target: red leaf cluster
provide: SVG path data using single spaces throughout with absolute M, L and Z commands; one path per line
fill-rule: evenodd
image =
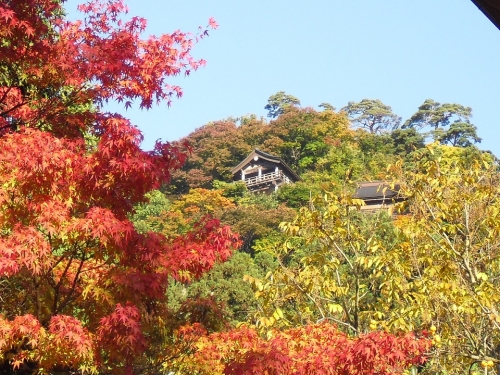
M 141 327 L 141 313 L 137 307 L 129 303 L 124 306 L 118 304 L 113 312 L 108 316 L 101 318 L 100 326 L 97 332 L 99 338 L 98 340 L 100 348 L 106 348 L 106 354 L 109 360 L 115 361 L 124 359 L 130 364 L 136 355 L 143 352 L 147 346 L 147 342 L 143 334 Z
M 201 340 L 198 344 L 199 349 L 191 359 L 190 364 L 194 369 L 207 372 L 212 369 L 228 374 L 248 375 L 255 374 L 292 374 L 296 375 L 315 374 L 355 375 L 368 374 L 401 374 L 412 365 L 420 365 L 426 361 L 425 353 L 430 349 L 430 340 L 423 338 L 418 339 L 411 333 L 401 336 L 397 336 L 378 331 L 352 338 L 339 331 L 334 325 L 324 323 L 280 331 L 273 331 L 269 340 L 262 339 L 253 329 L 243 327 L 237 330 L 213 334 Z
M 49 368 L 52 364 L 57 364 L 58 367 L 70 368 L 74 368 L 88 360 L 92 360 L 94 349 L 93 337 L 83 325 L 83 323 L 74 317 L 65 315 L 56 315 L 51 318 L 49 325 L 49 331 L 50 335 L 41 344 L 41 348 L 50 354 L 45 358 L 42 357 L 41 366 L 47 364 Z
M 143 153 L 134 142 L 123 141 L 124 134 L 109 136 L 105 132 L 94 153 L 88 153 L 78 140 L 59 139 L 48 133 L 29 128 L 15 133 L 5 134 L 0 140 L 0 183 L 3 187 L 0 191 L 0 224 L 3 230 L 0 240 L 0 276 L 5 277 L 16 277 L 26 281 L 28 298 L 35 300 L 32 312 L 40 322 L 50 322 L 49 327 L 54 334 L 64 330 L 62 325 L 67 323 L 60 314 L 70 312 L 73 307 L 88 309 L 93 314 L 86 319 L 99 335 L 100 347 L 112 353 L 126 353 L 131 358 L 147 346 L 139 323 L 141 311 L 152 299 L 163 300 L 170 275 L 184 282 L 199 277 L 218 261 L 226 260 L 238 243 L 237 237 L 226 227 L 221 227 L 217 219 L 207 218 L 187 234 L 169 241 L 161 234 L 138 234 L 127 217 L 131 206 L 142 199 L 141 195 L 167 178 L 170 169 L 183 159 L 171 149 L 163 148 L 163 154 Z M 66 332 L 64 338 L 74 340 L 79 331 L 73 330 L 70 338 Z M 63 341 L 54 340 L 53 345 L 62 345 Z M 36 147 L 37 153 L 31 153 L 30 147 Z M 115 313 L 107 315 L 115 307 Z M 125 338 L 120 338 L 121 329 Z M 104 148 L 105 143 L 111 150 Z
M 136 204 L 143 201 L 146 193 L 169 181 L 171 172 L 183 165 L 189 150 L 188 146 L 158 143 L 152 152 L 140 150 L 141 132 L 119 114 L 102 113 L 102 105 L 109 100 L 123 101 L 127 107 L 136 101 L 142 109 L 183 94 L 179 87 L 167 85 L 167 77 L 191 71 L 204 64 L 204 60 L 196 60 L 189 54 L 194 42 L 206 32 L 203 28 L 198 36 L 176 31 L 170 34 L 141 39 L 147 21 L 138 17 L 126 18 L 126 7 L 121 0 L 93 0 L 79 8 L 85 15 L 84 21 L 70 22 L 64 19 L 63 1 L 44 0 L 8 1 L 0 2 L 0 215 L 0 290 L 2 302 L 0 320 L 0 366 L 23 367 L 28 371 L 63 369 L 86 371 L 99 365 L 129 368 L 135 357 L 143 352 L 148 344 L 145 331 L 151 327 L 140 323 L 156 312 L 152 307 L 164 304 L 169 277 L 186 280 L 198 277 L 213 266 L 216 261 L 227 259 L 238 238 L 227 228 L 221 227 L 218 221 L 208 218 L 185 236 L 173 240 L 156 233 L 139 234 L 128 218 Z M 211 20 L 209 27 L 216 27 L 215 21 Z
M 136 100 L 141 108 L 150 108 L 153 104 L 167 101 L 169 105 L 173 96 L 180 97 L 182 93 L 181 87 L 168 85 L 167 80 L 171 75 L 186 74 L 204 64 L 204 60 L 196 60 L 189 54 L 194 42 L 207 33 L 207 29 L 201 29 L 198 35 L 176 31 L 170 34 L 141 39 L 147 23 L 145 19 L 138 17 L 125 18 L 127 9 L 122 0 L 93 0 L 79 8 L 85 15 L 84 21 L 69 22 L 64 19 L 60 2 L 49 0 L 28 0 L 24 1 L 8 1 L 0 3 L 0 37 L 8 42 L 0 44 L 0 66 L 9 67 L 5 73 L 7 79 L 0 81 L 0 129 L 5 131 L 16 125 L 39 126 L 50 118 L 50 128 L 55 133 L 76 135 L 94 122 L 92 111 L 68 112 L 68 105 L 87 105 L 91 103 L 99 106 L 110 99 L 125 102 L 126 108 Z M 211 18 L 207 27 L 216 28 L 216 22 Z

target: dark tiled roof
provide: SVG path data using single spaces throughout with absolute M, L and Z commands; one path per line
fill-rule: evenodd
M 394 190 L 392 190 L 389 184 L 383 181 L 375 181 L 371 182 L 363 182 L 358 185 L 358 188 L 353 196 L 354 198 L 359 199 L 367 200 L 376 199 L 389 199 L 393 198 L 398 197 L 399 193 L 399 186 L 397 183 L 394 187 Z
M 472 0 L 473 3 L 483 12 L 498 29 L 500 29 L 500 0 Z

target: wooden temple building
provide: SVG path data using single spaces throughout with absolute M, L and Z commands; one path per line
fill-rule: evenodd
M 352 198 L 362 199 L 366 205 L 361 207 L 361 212 L 374 213 L 383 210 L 387 210 L 397 203 L 405 200 L 405 198 L 399 194 L 400 185 L 395 184 L 393 190 L 388 182 L 380 181 L 374 181 L 370 182 L 361 182 Z
M 240 180 L 245 182 L 249 191 L 254 192 L 259 192 L 270 193 L 278 190 L 281 185 L 297 182 L 300 178 L 281 158 L 264 152 L 255 148 L 245 159 L 231 170 L 234 182 Z

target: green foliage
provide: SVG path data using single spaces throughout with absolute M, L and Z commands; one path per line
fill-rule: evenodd
M 242 206 L 246 207 L 251 206 L 256 206 L 262 209 L 266 210 L 277 209 L 279 205 L 279 201 L 275 193 L 268 194 L 262 193 L 252 193 L 247 190 L 241 198 L 237 199 L 237 203 Z
M 336 108 L 332 105 L 330 103 L 325 102 L 321 103 L 318 107 L 323 108 L 324 111 L 335 111 Z
M 358 131 L 356 135 L 356 139 L 363 158 L 364 170 L 363 179 L 383 179 L 387 166 L 399 158 L 395 154 L 391 136 L 388 134 L 379 135 Z
M 141 203 L 135 207 L 135 211 L 131 217 L 133 224 L 140 233 L 145 233 L 149 231 L 158 231 L 158 229 L 153 226 L 151 222 L 151 217 L 159 217 L 164 212 L 170 210 L 171 203 L 163 193 L 157 190 L 153 190 L 145 195 L 149 202 Z
M 249 145 L 252 149 L 256 148 L 260 148 L 265 142 L 269 140 L 270 136 L 268 135 L 269 127 L 267 123 L 262 118 L 257 120 L 256 116 L 247 116 L 240 119 L 240 125 L 237 129 L 243 138 L 244 142 Z
M 342 185 L 345 180 L 359 180 L 365 173 L 365 154 L 352 142 L 342 142 L 339 146 L 330 148 L 328 154 L 318 160 L 315 170 L 318 173 L 307 173 L 303 175 L 303 179 L 307 181 L 313 181 L 317 184 L 323 181 L 328 181 L 336 185 Z
M 481 138 L 477 134 L 477 127 L 469 123 L 465 122 L 456 122 L 451 124 L 449 128 L 444 130 L 445 129 L 438 128 L 432 131 L 433 138 L 438 141 L 442 144 L 448 144 L 452 146 L 467 147 L 472 146 L 473 143 L 481 143 Z
M 350 101 L 341 111 L 345 111 L 351 120 L 354 126 L 365 129 L 371 133 L 380 133 L 397 129 L 401 123 L 401 118 L 394 114 L 391 107 L 386 105 L 379 100 L 364 99 L 360 102 L 354 102 Z
M 221 190 L 224 197 L 236 199 L 241 198 L 247 195 L 248 190 L 244 181 L 238 181 L 229 183 L 227 182 L 215 180 L 213 183 L 213 188 L 217 190 Z
M 235 232 L 239 233 L 243 242 L 241 250 L 248 253 L 253 254 L 254 252 L 253 248 L 256 240 L 271 236 L 281 236 L 278 227 L 279 223 L 286 220 L 290 220 L 295 214 L 294 210 L 283 205 L 278 206 L 275 208 L 267 208 L 254 204 L 248 205 L 238 205 L 232 209 L 225 210 L 221 217 L 223 223 L 230 226 Z
M 235 325 L 236 323 L 246 321 L 249 314 L 254 312 L 256 305 L 251 286 L 242 280 L 245 275 L 250 275 L 258 278 L 263 277 L 262 268 L 256 265 L 251 256 L 245 253 L 240 252 L 236 252 L 229 260 L 221 264 L 217 264 L 213 269 L 202 277 L 199 281 L 186 285 L 173 282 L 168 292 L 169 301 L 169 305 L 173 310 L 175 315 L 182 307 L 184 302 L 189 299 L 206 298 L 213 297 L 222 310 L 223 318 Z M 185 313 L 192 313 L 192 311 L 185 311 Z
M 283 186 L 278 190 L 277 195 L 277 200 L 282 203 L 285 203 L 288 207 L 299 208 L 308 205 L 311 201 L 313 197 L 320 193 L 322 191 L 316 186 L 310 186 L 312 185 L 307 183 L 301 182 L 296 182 L 298 183 Z
M 287 94 L 283 91 L 281 91 L 269 97 L 268 104 L 263 108 L 269 111 L 267 117 L 275 118 L 284 113 L 286 109 L 292 106 L 300 106 L 300 100 L 295 97 Z
M 446 103 L 442 104 L 431 99 L 427 99 L 418 109 L 419 110 L 404 123 L 403 128 L 410 128 L 414 127 L 418 129 L 424 128 L 428 126 L 438 130 L 439 126 L 443 128 L 448 126 L 453 122 L 461 123 L 462 122 L 469 123 L 470 118 L 472 115 L 472 109 L 455 103 Z
M 477 134 L 477 128 L 469 122 L 472 115 L 472 109 L 455 103 L 446 103 L 442 104 L 428 98 L 418 109 L 418 111 L 409 119 L 404 123 L 403 128 L 411 128 L 422 129 L 426 127 L 433 127 L 431 133 L 434 139 L 442 144 L 448 144 L 453 146 L 466 147 L 470 146 L 475 143 L 480 143 L 481 139 Z
M 421 134 L 414 128 L 406 128 L 402 129 L 397 129 L 392 132 L 391 136 L 396 154 L 399 155 L 404 156 L 411 153 L 417 149 L 423 148 L 425 145 L 425 137 Z

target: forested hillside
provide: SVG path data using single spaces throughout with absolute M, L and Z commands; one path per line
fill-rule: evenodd
M 141 150 L 142 133 L 120 114 L 105 111 L 109 100 L 146 109 L 182 94 L 181 88 L 166 83 L 173 75 L 188 74 L 205 63 L 190 56 L 192 47 L 218 25 L 212 18 L 196 35 L 179 31 L 143 39 L 146 21 L 137 17 L 126 18 L 127 9 L 122 1 L 92 1 L 80 7 L 85 20 L 68 21 L 61 1 L 46 0 L 0 1 L 0 374 L 275 374 L 432 374 L 495 373 L 500 360 L 500 219 L 500 178 L 497 158 L 473 146 L 480 141 L 471 120 L 472 108 L 427 100 L 404 122 L 378 99 L 350 102 L 340 110 L 322 102 L 320 111 L 300 107 L 300 100 L 281 91 L 268 99 L 269 121 L 252 116 L 214 121 L 175 143 L 157 143 L 153 151 Z M 279 157 L 302 177 L 298 183 L 284 185 L 271 194 L 252 194 L 244 181 L 232 182 L 231 169 L 256 148 Z M 353 196 L 358 181 L 385 180 L 385 189 L 397 189 L 401 199 L 389 210 L 367 215 L 362 209 L 364 201 Z
M 379 100 L 365 99 L 358 103 L 350 102 L 338 111 L 327 103 L 320 104 L 321 111 L 300 107 L 299 99 L 280 91 L 269 98 L 266 108 L 269 112 L 270 121 L 250 115 L 217 121 L 204 125 L 183 139 L 178 144 L 186 142 L 191 146 L 191 155 L 181 169 L 174 173 L 168 190 L 173 193 L 185 193 L 191 188 L 212 188 L 214 181 L 230 182 L 232 178 L 230 170 L 240 162 L 255 148 L 280 157 L 305 181 L 292 188 L 298 192 L 312 191 L 318 193 L 330 184 L 339 185 L 352 181 L 383 179 L 388 165 L 399 159 L 411 160 L 410 155 L 416 150 L 423 148 L 425 144 L 434 141 L 444 145 L 466 148 L 481 141 L 476 132 L 476 127 L 470 123 L 472 109 L 458 104 L 440 103 L 427 99 L 408 120 L 403 122 L 390 108 Z M 286 200 L 289 204 L 294 197 L 288 196 Z
M 476 310 L 494 302 L 496 294 L 479 303 L 475 283 L 483 281 L 478 288 L 490 288 L 488 276 L 473 276 L 487 267 L 488 256 L 474 259 L 471 281 L 454 272 L 472 261 L 469 254 L 465 259 L 456 246 L 463 246 L 463 214 L 468 215 L 467 220 L 477 220 L 498 187 L 496 159 L 489 153 L 478 150 L 473 144 L 480 141 L 470 120 L 471 108 L 426 100 L 413 116 L 404 122 L 379 100 L 364 100 L 358 103 L 351 102 L 339 111 L 324 102 L 320 111 L 300 107 L 298 99 L 279 93 L 269 98 L 270 120 L 247 115 L 237 119 L 225 119 L 207 124 L 178 142 L 190 144 L 191 152 L 184 166 L 174 173 L 171 183 L 151 195 L 150 203 L 139 207 L 133 220 L 138 228 L 158 231 L 166 234 L 184 232 L 205 215 L 212 215 L 240 235 L 242 241 L 238 250 L 231 258 L 189 285 L 174 282 L 169 289 L 169 305 L 188 321 L 200 323 L 210 331 L 225 331 L 242 323 L 255 324 L 262 333 L 274 328 L 285 329 L 324 321 L 335 322 L 341 331 L 356 336 L 367 330 L 397 332 L 421 331 L 433 342 L 432 359 L 425 367 L 430 373 L 438 368 L 457 369 L 457 356 L 464 365 L 475 358 L 490 358 L 492 348 L 485 352 L 475 345 L 478 340 L 494 343 L 494 336 Z M 280 157 L 301 176 L 302 181 L 286 185 L 269 195 L 249 192 L 242 181 L 233 182 L 231 170 L 255 148 Z M 363 214 L 356 210 L 363 203 L 351 197 L 358 183 L 372 180 L 398 181 L 407 200 L 395 208 L 401 212 L 395 219 L 384 212 L 372 215 Z M 216 366 L 217 358 L 207 353 L 188 362 L 190 371 L 203 371 L 204 366 Z M 489 224 L 474 221 L 465 224 L 474 226 L 475 241 L 484 242 L 479 234 Z M 243 362 L 254 371 L 270 364 L 261 359 L 255 363 Z M 238 361 L 238 354 L 230 349 L 220 361 Z M 186 302 L 203 311 L 201 318 L 185 307 Z M 453 328 L 464 319 L 469 320 L 463 333 Z M 213 340 L 222 340 L 214 354 L 230 336 L 213 336 Z M 475 249 L 467 251 L 487 251 L 479 245 Z M 489 324 L 496 325 L 496 314 Z

